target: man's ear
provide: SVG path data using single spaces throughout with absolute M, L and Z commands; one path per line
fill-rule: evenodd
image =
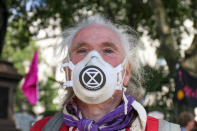
M 123 86 L 127 86 L 128 83 L 130 79 L 131 67 L 131 63 L 128 62 L 128 64 L 125 71 L 125 77 L 123 82 Z

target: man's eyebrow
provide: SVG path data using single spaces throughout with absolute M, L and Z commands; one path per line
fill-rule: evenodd
M 77 45 L 72 48 L 74 50 L 80 48 L 82 46 L 87 46 L 89 45 L 85 42 L 80 42 L 76 44 Z
M 118 49 L 118 47 L 116 46 L 117 45 L 111 42 L 103 42 L 102 44 L 103 46 L 107 46 L 111 47 L 115 49 Z
M 106 41 L 108 42 L 104 42 L 100 45 L 103 46 L 111 47 L 117 50 L 119 48 L 116 46 L 117 45 L 111 42 Z M 75 45 L 77 46 L 75 46 L 70 50 L 74 50 L 73 51 L 83 46 L 89 46 L 88 43 L 84 42 L 80 42 Z

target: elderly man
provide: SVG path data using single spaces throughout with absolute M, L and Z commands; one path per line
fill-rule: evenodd
M 66 74 L 66 80 L 63 85 L 63 86 L 70 94 L 64 105 L 63 113 L 59 113 L 52 117 L 46 117 L 36 123 L 31 129 L 31 131 L 45 131 L 43 130 L 50 131 L 73 131 L 77 130 L 82 131 L 115 131 L 119 130 L 126 131 L 132 130 L 141 131 L 153 131 L 174 130 L 172 131 L 180 130 L 179 126 L 174 124 L 163 121 L 147 116 L 145 110 L 142 105 L 135 100 L 132 95 L 126 93 L 126 88 L 135 88 L 133 87 L 126 87 L 131 77 L 135 81 L 136 85 L 140 86 L 140 67 L 137 49 L 137 41 L 136 36 L 130 28 L 125 26 L 117 26 L 99 16 L 94 16 L 82 22 L 75 27 L 67 29 L 65 32 L 65 38 L 61 45 L 61 51 L 64 52 L 68 51 L 66 59 L 66 63 L 62 64 L 62 67 Z M 132 71 L 132 75 L 130 75 Z

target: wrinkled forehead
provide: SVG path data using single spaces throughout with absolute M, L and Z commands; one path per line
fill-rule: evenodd
M 103 43 L 108 43 L 112 44 L 117 47 L 121 49 L 120 50 L 124 51 L 123 45 L 122 45 L 120 36 L 119 36 L 117 32 L 116 32 L 112 29 L 104 25 L 96 24 L 91 24 L 79 30 L 74 36 L 72 40 L 72 42 L 69 48 L 69 53 L 74 48 L 80 44 L 83 43 L 89 43 L 93 45 L 97 45 Z

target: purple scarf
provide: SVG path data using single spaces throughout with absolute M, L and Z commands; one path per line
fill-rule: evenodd
M 132 112 L 133 108 L 131 104 L 136 100 L 131 96 L 127 94 L 126 95 L 126 96 L 128 100 L 128 107 L 127 105 L 128 112 L 126 116 L 124 113 L 124 105 L 125 103 L 123 102 L 114 110 L 111 112 L 107 114 L 97 122 L 94 121 L 94 120 L 83 118 L 81 114 L 80 110 L 77 106 L 76 103 L 70 102 L 66 105 L 65 104 L 66 108 L 64 110 L 63 116 L 64 118 L 64 123 L 68 126 L 72 127 L 76 127 L 81 131 L 109 131 L 120 130 L 126 128 L 127 128 L 131 125 L 128 123 L 130 123 L 133 117 L 133 113 Z

